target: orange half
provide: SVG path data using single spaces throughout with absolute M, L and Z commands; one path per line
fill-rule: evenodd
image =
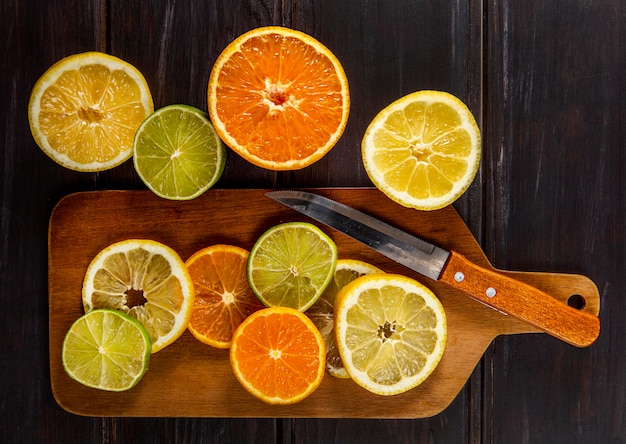
M 202 342 L 211 346 L 224 349 L 230 347 L 234 331 L 250 314 L 264 307 L 249 287 L 246 274 L 246 266 L 249 253 L 244 249 L 235 246 L 225 245 L 215 245 L 203 249 L 197 252 L 186 261 L 186 265 L 194 285 L 195 293 L 194 304 L 188 328 L 192 335 Z
M 244 388 L 256 397 L 270 404 L 292 404 L 302 400 L 315 391 L 322 381 L 325 369 L 325 348 L 323 338 L 311 320 L 298 310 L 286 307 L 272 307 L 255 312 L 244 321 L 235 332 L 230 351 L 231 364 L 235 375 Z
M 270 170 L 297 170 L 312 164 L 325 155 L 336 143 L 343 133 L 348 119 L 350 104 L 348 82 L 342 65 L 329 49 L 307 34 L 287 28 L 271 26 L 254 29 L 242 35 L 228 45 L 218 58 L 210 74 L 208 89 L 208 107 L 210 118 L 221 139 L 236 152 L 251 163 Z

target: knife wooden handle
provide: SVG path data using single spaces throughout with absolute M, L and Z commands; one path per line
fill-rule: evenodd
M 440 276 L 439 280 L 471 296 L 475 299 L 501 312 L 515 317 L 534 326 L 539 329 L 574 346 L 581 347 L 586 347 L 590 345 L 598 338 L 600 331 L 600 321 L 598 317 L 586 312 L 575 309 L 534 287 L 496 272 L 481 267 L 471 262 L 459 253 L 452 251 L 448 260 Z

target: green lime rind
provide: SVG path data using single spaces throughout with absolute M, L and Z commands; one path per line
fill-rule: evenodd
M 118 310 L 106 309 L 96 309 L 85 314 L 75 321 L 66 334 L 62 347 L 62 362 L 65 370 L 70 377 L 83 385 L 97 389 L 116 392 L 128 390 L 136 385 L 147 371 L 151 354 L 151 341 L 148 333 L 144 326 L 134 318 Z
M 214 185 L 222 175 L 226 161 L 226 149 L 217 134 L 206 113 L 192 106 L 176 104 L 163 107 L 153 113 L 141 124 L 136 133 L 133 146 L 133 162 L 138 175 L 148 188 L 162 198 L 173 200 L 189 200 L 198 197 Z
M 337 247 L 330 237 L 316 226 L 306 222 L 290 222 L 274 226 L 260 236 L 251 250 L 247 265 L 247 276 L 250 287 L 261 302 L 268 307 L 279 306 L 290 307 L 304 312 L 315 303 L 332 280 L 337 260 L 338 252 Z

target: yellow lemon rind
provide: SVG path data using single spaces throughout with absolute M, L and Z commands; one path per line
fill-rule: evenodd
M 437 367 L 444 353 L 447 337 L 447 323 L 444 309 L 438 298 L 424 285 L 408 277 L 394 274 L 372 274 L 363 276 L 345 286 L 337 296 L 335 303 L 335 331 L 337 343 L 344 367 L 352 380 L 365 389 L 378 395 L 388 396 L 403 393 L 418 386 L 427 379 Z M 347 317 L 348 309 L 354 305 L 363 291 L 379 289 L 389 285 L 398 286 L 417 294 L 422 297 L 428 306 L 433 310 L 437 317 L 437 327 L 436 331 L 438 338 L 435 348 L 427 357 L 427 362 L 419 373 L 402 379 L 399 383 L 391 385 L 384 385 L 372 380 L 366 373 L 358 369 L 352 362 L 352 354 L 345 342 L 346 334 L 349 324 Z
M 470 187 L 479 169 L 482 148 L 480 131 L 474 117 L 465 104 L 453 95 L 442 91 L 422 90 L 407 95 L 393 102 L 377 114 L 365 131 L 361 146 L 363 163 L 367 174 L 376 187 L 391 199 L 402 206 L 427 211 L 440 209 L 453 203 Z M 405 108 L 416 101 L 421 101 L 427 103 L 443 103 L 449 105 L 457 111 L 461 119 L 461 126 L 467 133 L 471 139 L 472 153 L 466 159 L 468 163 L 464 176 L 455 181 L 451 190 L 441 197 L 416 198 L 407 191 L 393 187 L 385 180 L 384 173 L 377 168 L 374 158 L 377 148 L 373 138 L 382 129 L 391 114 Z
M 176 315 L 176 321 L 168 333 L 152 341 L 152 354 L 158 352 L 178 339 L 186 330 L 191 316 L 195 294 L 191 277 L 188 272 L 184 262 L 175 250 L 160 242 L 148 239 L 129 239 L 111 244 L 99 252 L 90 263 L 85 274 L 82 291 L 82 299 L 85 312 L 104 307 L 95 307 L 91 297 L 95 290 L 93 284 L 95 275 L 99 269 L 103 268 L 104 261 L 111 255 L 118 253 L 123 253 L 135 249 L 145 249 L 149 254 L 159 255 L 165 258 L 169 264 L 173 275 L 180 282 L 184 300 L 180 311 Z M 125 307 L 116 308 L 126 313 L 129 309 Z
M 91 51 L 68 56 L 56 62 L 38 79 L 33 88 L 29 101 L 28 111 L 29 124 L 33 138 L 37 144 L 47 156 L 60 165 L 71 170 L 82 172 L 96 172 L 111 169 L 123 163 L 132 156 L 132 142 L 115 157 L 105 162 L 80 163 L 73 160 L 63 153 L 59 152 L 52 147 L 40 130 L 38 122 L 41 110 L 40 103 L 41 98 L 45 91 L 58 79 L 60 75 L 69 70 L 77 70 L 83 66 L 93 64 L 102 64 L 113 70 L 118 69 L 123 71 L 135 81 L 141 91 L 142 101 L 146 116 L 153 112 L 154 106 L 150 90 L 142 73 L 135 67 L 122 59 L 108 54 L 95 51 Z

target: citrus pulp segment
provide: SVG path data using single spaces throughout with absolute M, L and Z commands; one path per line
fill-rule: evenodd
M 186 329 L 192 312 L 194 293 L 192 281 L 183 261 L 173 249 L 157 241 L 142 239 L 130 239 L 112 244 L 98 253 L 89 265 L 84 279 L 82 295 L 85 312 L 95 309 L 106 308 L 121 310 L 139 320 L 148 331 L 152 342 L 152 353 L 155 353 L 176 340 Z
M 404 206 L 424 210 L 439 209 L 452 203 L 465 192 L 472 182 L 478 170 L 481 153 L 481 142 L 480 131 L 472 114 L 464 103 L 449 93 L 437 91 L 419 91 L 403 97 L 383 109 L 370 123 L 362 141 L 362 155 L 365 169 L 375 186 L 393 200 Z
M 188 200 L 199 196 L 215 184 L 221 176 L 225 166 L 226 152 L 207 115 L 198 109 L 185 105 L 169 105 L 158 110 L 149 116 L 138 129 L 133 143 L 134 163 L 135 169 L 142 180 L 154 193 L 163 198 L 175 200 Z
M 348 83 L 343 67 L 331 51 L 314 38 L 302 32 L 282 27 L 271 26 L 254 29 L 238 37 L 226 47 L 215 63 L 210 75 L 208 87 L 208 109 L 211 120 L 223 141 L 242 157 L 257 166 L 272 170 L 297 170 L 312 164 L 325 155 L 336 143 L 343 133 L 348 119 L 350 104 Z
M 45 153 L 60 165 L 76 171 L 101 171 L 117 166 L 131 157 L 135 132 L 141 123 L 154 109 L 151 93 L 144 77 L 134 66 L 116 57 L 98 52 L 87 52 L 66 57 L 49 68 L 35 84 L 31 94 L 28 110 L 30 128 L 36 142 Z
M 433 293 L 421 283 L 407 277 L 393 274 L 373 274 L 360 277 L 344 287 L 337 295 L 334 306 L 336 341 L 345 368 L 352 379 L 367 390 L 380 395 L 392 395 L 404 392 L 422 383 L 436 368 L 443 354 L 447 337 L 446 316 L 442 305 Z
M 135 319 L 121 312 L 114 310 L 102 309 L 88 312 L 74 322 L 65 336 L 62 347 L 62 363 L 67 374 L 80 383 L 89 387 L 109 391 L 123 391 L 134 387 L 147 371 L 151 353 L 151 341 L 146 329 Z
M 202 342 L 217 348 L 229 348 L 231 343 L 234 330 L 252 313 L 264 307 L 249 287 L 246 272 L 247 261 L 249 254 L 247 250 L 235 246 L 225 245 L 215 245 L 203 249 L 195 253 L 185 262 L 193 282 L 195 294 L 193 309 L 188 328 L 192 335 Z
M 260 310 L 249 316 L 236 330 L 230 350 L 230 359 L 234 374 L 244 388 L 256 397 L 270 404 L 292 404 L 300 401 L 314 392 L 321 383 L 324 373 L 325 351 L 323 339 L 312 321 L 301 312 L 287 307 L 272 307 Z
M 319 297 L 332 279 L 337 260 L 337 247 L 330 237 L 316 226 L 305 222 L 289 222 L 274 226 L 260 236 L 251 250 L 247 266 L 247 276 L 250 287 L 265 306 L 286 306 L 305 312 Z
M 330 283 L 317 301 L 306 311 L 306 315 L 312 320 L 324 338 L 326 349 L 326 370 L 333 376 L 341 378 L 350 378 L 344 367 L 335 342 L 334 325 L 334 318 L 333 314 L 335 298 L 338 293 L 345 285 L 366 274 L 383 273 L 381 269 L 363 261 L 350 259 L 338 259 L 333 277 Z

